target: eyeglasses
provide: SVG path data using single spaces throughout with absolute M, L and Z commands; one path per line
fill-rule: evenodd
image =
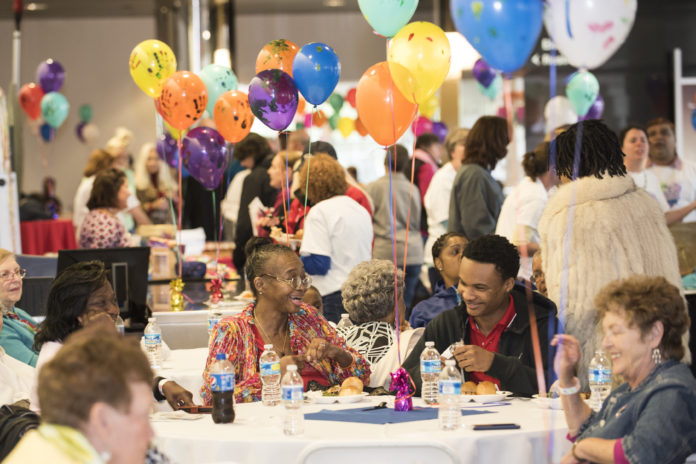
M 27 273 L 26 269 L 17 269 L 13 271 L 7 271 L 0 273 L 0 281 L 7 281 L 12 279 L 15 278 L 23 279 L 26 275 Z
M 312 285 L 312 280 L 311 276 L 306 275 L 303 277 L 296 276 L 291 279 L 284 279 L 268 274 L 262 274 L 261 277 L 269 277 L 281 282 L 285 283 L 298 291 L 302 287 L 307 288 Z

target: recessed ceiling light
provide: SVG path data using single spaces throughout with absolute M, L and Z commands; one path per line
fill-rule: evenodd
M 345 5 L 345 1 L 343 0 L 324 0 L 323 2 L 324 6 L 329 7 L 341 7 Z
M 38 3 L 32 2 L 28 4 L 27 3 L 26 10 L 29 11 L 42 11 L 47 9 L 48 5 L 44 3 Z

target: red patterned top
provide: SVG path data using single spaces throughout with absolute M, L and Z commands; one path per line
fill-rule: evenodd
M 258 360 L 263 349 L 259 347 L 258 332 L 255 327 L 253 315 L 254 303 L 250 303 L 242 313 L 222 319 L 215 327 L 212 334 L 213 341 L 211 345 L 203 374 L 204 384 L 201 390 L 201 396 L 207 406 L 213 404 L 210 388 L 209 366 L 215 361 L 216 353 L 225 353 L 235 368 L 235 402 L 260 401 L 262 388 L 259 372 Z M 345 341 L 314 307 L 302 303 L 302 309 L 297 313 L 288 315 L 290 334 L 290 345 L 293 354 L 303 354 L 313 338 L 322 338 L 350 353 L 355 361 L 344 369 L 335 361 L 327 359 L 317 362 L 307 363 L 305 369 L 314 371 L 324 378 L 329 385 L 339 384 L 349 376 L 358 376 L 367 386 L 371 372 L 369 364 L 361 354 L 346 345 Z
M 130 246 L 130 236 L 125 227 L 117 217 L 102 209 L 92 209 L 85 218 L 80 229 L 79 240 L 79 247 L 92 249 L 103 248 L 117 248 Z

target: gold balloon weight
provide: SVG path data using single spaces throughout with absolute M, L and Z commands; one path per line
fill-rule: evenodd
M 170 307 L 172 311 L 184 311 L 184 301 L 183 290 L 184 284 L 181 278 L 177 278 L 170 281 Z

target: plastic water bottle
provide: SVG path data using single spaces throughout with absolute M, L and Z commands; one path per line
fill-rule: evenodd
M 125 335 L 125 324 L 119 313 L 115 321 L 115 325 L 117 330 L 121 335 Z
M 338 328 L 348 328 L 354 325 L 349 318 L 349 314 L 345 313 L 341 313 L 341 318 L 340 320 L 336 326 Z
M 148 360 L 152 369 L 158 369 L 162 367 L 161 355 L 162 351 L 162 333 L 156 321 L 156 317 L 149 317 L 147 325 L 144 330 L 144 343 Z
M 233 422 L 235 417 L 234 404 L 235 373 L 234 368 L 230 362 L 226 359 L 226 354 L 222 353 L 216 353 L 216 360 L 210 367 L 209 374 L 212 379 L 211 385 L 211 389 L 213 404 L 212 418 L 215 423 L 229 423 Z
M 462 378 L 460 373 L 455 364 L 455 360 L 451 359 L 445 362 L 445 367 L 440 374 L 439 378 L 438 389 L 439 412 L 438 413 L 440 428 L 444 430 L 455 430 L 459 428 L 461 420 L 461 410 L 460 401 Z
M 303 423 L 304 419 L 301 407 L 304 398 L 303 379 L 297 371 L 297 365 L 288 365 L 284 376 L 281 383 L 282 395 L 282 400 L 286 410 L 283 422 L 283 432 L 287 435 L 297 435 L 303 433 Z
M 211 338 L 213 330 L 215 326 L 222 318 L 222 313 L 210 309 L 207 320 L 208 342 L 209 346 L 212 342 Z
M 611 391 L 612 375 L 612 369 L 610 360 L 602 349 L 596 350 L 594 357 L 590 360 L 588 378 L 591 392 L 590 401 L 590 405 L 593 410 L 598 411 L 602 408 L 604 401 Z
M 434 346 L 434 342 L 428 340 L 425 344 L 425 348 L 422 353 L 420 359 L 420 368 L 422 384 L 421 389 L 421 396 L 426 404 L 431 404 L 437 402 L 438 390 L 438 380 L 440 375 L 441 367 L 440 355 Z
M 262 390 L 262 403 L 266 406 L 277 406 L 280 402 L 280 379 L 281 375 L 280 362 L 280 357 L 273 349 L 273 344 L 265 344 L 263 352 L 259 359 L 260 369 L 260 377 L 263 385 Z

